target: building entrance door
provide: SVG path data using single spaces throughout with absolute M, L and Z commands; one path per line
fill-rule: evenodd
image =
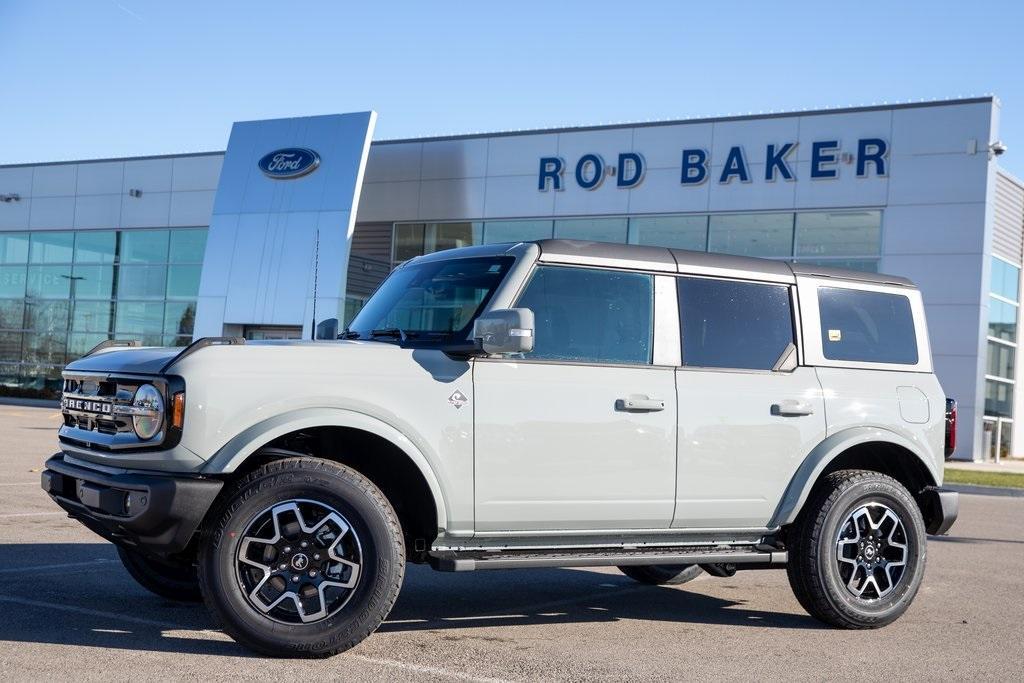
M 983 444 L 984 460 L 998 463 L 1004 458 L 1009 457 L 1013 420 L 1009 418 L 995 417 L 985 417 L 983 425 Z
M 245 326 L 243 333 L 245 339 L 254 341 L 263 340 L 276 340 L 301 339 L 302 327 L 280 326 Z

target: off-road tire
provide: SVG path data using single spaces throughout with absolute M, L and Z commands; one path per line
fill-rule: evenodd
M 117 545 L 117 551 L 121 562 L 132 578 L 145 589 L 163 598 L 184 602 L 200 602 L 202 599 L 197 576 L 196 567 L 192 564 L 163 562 L 145 555 L 136 550 Z
M 638 582 L 650 585 L 677 585 L 686 583 L 694 579 L 702 573 L 700 565 L 627 565 L 617 567 L 622 573 Z
M 877 472 L 860 470 L 842 470 L 827 475 L 815 488 L 787 536 L 788 553 L 787 574 L 793 591 L 799 602 L 810 615 L 831 626 L 848 629 L 878 628 L 893 622 L 906 611 L 918 591 L 924 575 L 926 555 L 926 530 L 920 510 L 907 489 L 895 479 Z M 849 590 L 840 574 L 837 546 L 842 530 L 852 514 L 861 507 L 869 504 L 880 504 L 890 509 L 902 524 L 906 546 L 906 566 L 900 578 L 894 581 L 888 594 L 870 599 L 857 597 Z
M 199 585 L 206 605 L 223 630 L 243 645 L 266 655 L 294 657 L 326 657 L 348 650 L 372 634 L 390 612 L 402 586 L 405 568 L 405 544 L 398 518 L 387 498 L 371 481 L 349 467 L 315 457 L 287 458 L 264 465 L 239 481 L 219 502 L 201 536 L 198 566 Z M 348 521 L 360 544 L 362 562 L 359 577 L 348 600 L 338 612 L 313 623 L 285 623 L 271 619 L 251 605 L 235 568 L 242 535 L 249 523 L 271 506 L 290 500 L 314 501 L 337 510 Z

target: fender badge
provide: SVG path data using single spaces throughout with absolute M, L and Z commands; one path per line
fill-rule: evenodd
M 459 409 L 468 403 L 468 399 L 461 391 L 457 390 L 448 398 L 448 401 L 454 408 Z

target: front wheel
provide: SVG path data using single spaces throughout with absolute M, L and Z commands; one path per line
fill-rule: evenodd
M 790 531 L 787 573 L 792 588 L 801 605 L 814 617 L 832 626 L 851 629 L 877 628 L 893 622 L 906 611 L 919 589 L 924 573 L 926 553 L 926 530 L 919 508 L 907 490 L 896 480 L 874 471 L 844 470 L 829 474 L 813 492 L 799 518 Z
M 261 653 L 282 656 L 323 657 L 343 652 L 362 641 L 378 627 L 393 606 L 404 578 L 405 550 L 402 532 L 393 507 L 374 484 L 351 468 L 314 458 L 294 458 L 267 464 L 242 480 L 213 516 L 214 523 L 203 535 L 199 560 L 199 578 L 204 600 L 225 631 L 239 642 Z
M 652 585 L 678 585 L 691 581 L 701 574 L 703 569 L 698 565 L 627 565 L 618 567 L 623 574 L 641 583 Z

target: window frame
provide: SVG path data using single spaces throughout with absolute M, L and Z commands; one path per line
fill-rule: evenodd
M 813 366 L 925 373 L 933 373 L 933 363 L 922 296 L 918 289 L 900 285 L 869 282 L 858 282 L 822 277 L 797 276 L 797 288 L 800 298 L 806 363 Z M 821 335 L 821 323 L 818 296 L 818 288 L 845 289 L 903 296 L 909 299 L 917 344 L 918 360 L 917 364 L 840 360 L 825 358 Z
M 570 366 L 606 367 L 640 369 L 664 369 L 668 367 L 676 367 L 678 359 L 679 340 L 677 335 L 674 342 L 675 354 L 670 351 L 671 333 L 670 329 L 673 325 L 678 335 L 678 310 L 675 297 L 675 276 L 662 271 L 601 266 L 587 263 L 579 264 L 537 260 L 531 266 L 512 297 L 512 309 L 517 307 L 537 272 L 542 268 L 553 268 L 612 272 L 644 275 L 651 278 L 652 309 L 651 314 L 651 351 L 646 363 L 615 363 L 604 361 L 569 359 L 532 358 L 527 354 L 520 357 L 492 356 L 481 356 L 474 360 L 489 362 L 493 361 Z M 493 300 L 488 310 L 495 308 Z M 673 318 L 667 315 L 674 310 Z M 672 298 L 666 295 L 672 291 Z M 666 288 L 665 281 L 671 285 Z
M 678 297 L 678 280 L 686 279 L 699 279 L 783 287 L 787 289 L 790 303 L 790 314 L 793 337 L 792 342 L 796 348 L 796 367 L 804 365 L 801 317 L 798 290 L 794 283 L 777 280 L 759 279 L 755 277 L 747 278 L 714 276 L 687 272 L 682 272 L 673 278 L 673 289 Z M 784 370 L 731 367 L 685 365 L 685 355 L 682 351 L 686 333 L 682 328 L 682 321 L 678 299 L 675 307 L 677 319 L 676 327 L 678 331 L 677 344 L 679 351 L 678 369 L 695 372 L 722 372 L 766 375 L 791 374 L 793 370 Z

